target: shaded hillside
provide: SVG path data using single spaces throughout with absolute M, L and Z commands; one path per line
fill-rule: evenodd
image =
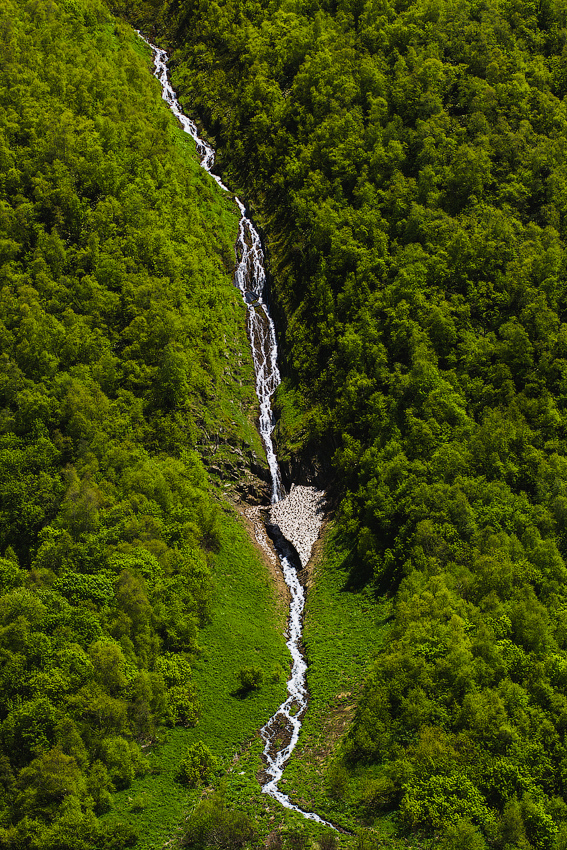
M 508 846 L 550 848 L 567 818 L 565 766 L 567 635 L 565 630 L 567 485 L 565 378 L 567 352 L 565 243 L 567 122 L 566 19 L 564 4 L 553 0 L 403 0 L 193 3 L 175 0 L 163 18 L 178 44 L 176 83 L 217 140 L 224 174 L 254 201 L 267 236 L 288 372 L 280 396 L 280 436 L 297 451 L 328 453 L 341 501 L 339 524 L 351 566 L 350 587 L 372 586 L 377 594 L 397 593 L 392 631 L 369 679 L 341 753 L 346 771 L 367 770 L 374 778 L 362 796 L 349 801 L 369 823 L 383 811 L 398 811 L 401 829 L 449 832 L 447 841 Z

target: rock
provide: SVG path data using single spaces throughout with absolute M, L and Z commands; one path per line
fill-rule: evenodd
M 280 557 L 286 557 L 291 564 L 299 571 L 302 566 L 300 556 L 294 546 L 282 532 L 279 526 L 275 523 L 266 523 L 266 531 Z
M 241 480 L 236 484 L 235 489 L 239 494 L 242 499 L 250 505 L 265 505 L 269 503 L 270 493 L 270 488 L 265 482 L 256 478 L 251 477 Z
M 310 486 L 292 486 L 291 493 L 270 508 L 270 523 L 291 545 L 297 553 L 301 566 L 305 567 L 310 559 L 312 548 L 319 535 L 324 513 L 325 495 L 323 491 Z
M 251 473 L 262 480 L 268 484 L 271 484 L 271 477 L 269 469 L 264 465 L 260 463 L 256 462 L 251 462 L 249 466 Z

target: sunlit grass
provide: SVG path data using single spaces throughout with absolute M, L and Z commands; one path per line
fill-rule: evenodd
M 323 554 L 316 564 L 312 586 L 308 589 L 305 618 L 304 638 L 308 663 L 308 682 L 310 701 L 297 748 L 284 775 L 283 790 L 304 806 L 314 810 L 322 816 L 349 829 L 355 829 L 357 825 L 348 795 L 342 800 L 333 799 L 327 792 L 326 773 L 351 719 L 356 701 L 372 659 L 379 650 L 390 606 L 387 602 L 377 605 L 367 590 L 352 591 L 347 589 L 349 581 L 348 551 L 342 548 L 332 529 L 328 529 Z
M 202 708 L 201 720 L 194 729 L 176 728 L 167 732 L 165 742 L 152 748 L 148 754 L 151 771 L 145 776 L 135 780 L 131 787 L 114 795 L 114 809 L 106 818 L 128 821 L 141 833 L 139 847 L 148 850 L 161 847 L 182 824 L 184 814 L 190 802 L 189 794 L 175 779 L 175 773 L 188 745 L 198 740 L 203 741 L 219 759 L 221 767 L 215 781 L 230 769 L 228 784 L 231 799 L 244 801 L 254 795 L 261 804 L 260 787 L 255 777 L 260 765 L 261 742 L 257 738 L 257 732 L 285 697 L 285 683 L 278 672 L 289 663 L 272 584 L 272 579 L 259 559 L 242 526 L 227 506 L 221 533 L 221 548 L 213 563 L 215 591 L 212 619 L 201 634 L 200 643 L 203 651 L 194 667 L 194 680 Z M 242 698 L 237 693 L 239 668 L 253 664 L 265 670 L 265 681 L 261 688 Z M 241 752 L 244 757 L 236 770 L 233 764 Z M 198 792 L 192 792 L 194 801 Z

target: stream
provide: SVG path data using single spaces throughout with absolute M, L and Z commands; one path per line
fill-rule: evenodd
M 271 477 L 271 501 L 274 506 L 286 498 L 272 439 L 274 420 L 271 404 L 271 397 L 281 381 L 277 363 L 278 353 L 275 327 L 264 299 L 266 276 L 263 251 L 259 234 L 247 216 L 244 204 L 235 197 L 241 215 L 236 248 L 237 267 L 234 282 L 239 289 L 247 307 L 247 326 L 254 364 L 256 388 L 260 409 L 258 428 L 264 444 Z M 272 797 L 285 807 L 301 814 L 306 818 L 330 827 L 336 828 L 315 813 L 306 811 L 295 805 L 278 787 L 285 766 L 297 743 L 308 700 L 306 681 L 307 666 L 301 649 L 302 637 L 302 618 L 305 600 L 304 591 L 290 557 L 275 546 L 285 581 L 289 589 L 291 599 L 287 635 L 287 645 L 292 658 L 291 676 L 287 683 L 288 696 L 261 730 L 264 747 L 265 771 L 261 785 L 262 791 Z M 215 157 L 214 149 L 199 137 L 196 124 L 182 112 L 175 93 L 169 81 L 167 67 L 168 57 L 165 51 L 151 44 L 139 33 L 151 47 L 154 57 L 154 72 L 161 84 L 163 97 L 183 128 L 195 141 L 202 166 L 224 191 L 230 191 L 218 176 L 212 173 Z

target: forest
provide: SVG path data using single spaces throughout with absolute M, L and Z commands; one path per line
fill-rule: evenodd
M 284 350 L 286 379 L 280 393 L 279 438 L 285 449 L 305 457 L 323 453 L 339 496 L 338 530 L 349 553 L 350 585 L 395 598 L 388 640 L 376 657 L 337 756 L 348 776 L 365 770 L 372 778 L 354 804 L 366 821 L 395 810 L 402 830 L 441 835 L 450 847 L 542 848 L 565 847 L 567 635 L 565 378 L 567 361 L 566 289 L 567 9 L 555 0 L 228 0 L 207 4 L 180 0 L 166 4 L 153 26 L 176 45 L 174 81 L 216 141 L 223 173 L 251 199 L 265 233 Z M 144 18 L 144 3 L 124 3 L 124 12 Z
M 220 549 L 223 515 L 201 458 L 211 434 L 239 441 L 253 403 L 253 375 L 231 374 L 226 361 L 247 347 L 242 310 L 231 281 L 238 217 L 231 200 L 214 191 L 198 163 L 192 143 L 179 132 L 150 73 L 150 52 L 130 28 L 116 20 L 99 0 L 28 2 L 2 0 L 0 7 L 0 641 L 0 847 L 45 850 L 107 850 L 135 845 L 135 829 L 98 820 L 112 807 L 111 795 L 150 769 L 144 750 L 162 727 L 194 727 L 202 710 L 192 682 L 192 665 L 199 652 L 199 631 L 209 620 L 214 583 L 210 561 Z
M 149 54 L 118 15 L 169 48 L 180 101 L 201 122 L 216 147 L 223 180 L 246 197 L 265 238 L 284 377 L 276 399 L 278 452 L 300 470 L 319 463 L 336 504 L 333 544 L 344 561 L 343 603 L 357 596 L 371 612 L 389 606 L 383 630 L 368 639 L 364 676 L 352 715 L 326 763 L 318 810 L 357 835 L 339 838 L 344 847 L 441 847 L 445 850 L 566 850 L 567 834 L 567 8 L 562 0 L 206 0 L 0 0 L 0 115 L 1 551 L 0 848 L 60 850 L 133 847 L 137 837 L 130 824 L 104 820 L 113 794 L 149 770 L 142 748 L 162 726 L 195 726 L 202 712 L 190 672 L 199 658 L 199 637 L 214 612 L 213 564 L 225 520 L 208 473 L 207 435 L 220 432 L 241 442 L 253 404 L 246 383 L 226 371 L 227 348 L 245 346 L 242 314 L 230 285 L 237 218 L 229 197 L 216 196 L 161 102 L 149 70 Z M 213 842 L 204 825 L 223 804 L 222 787 L 198 806 L 183 841 L 188 847 L 261 845 L 245 817 Z M 304 850 L 306 840 L 290 832 L 285 848 Z M 230 399 L 239 398 L 242 420 L 235 421 Z

